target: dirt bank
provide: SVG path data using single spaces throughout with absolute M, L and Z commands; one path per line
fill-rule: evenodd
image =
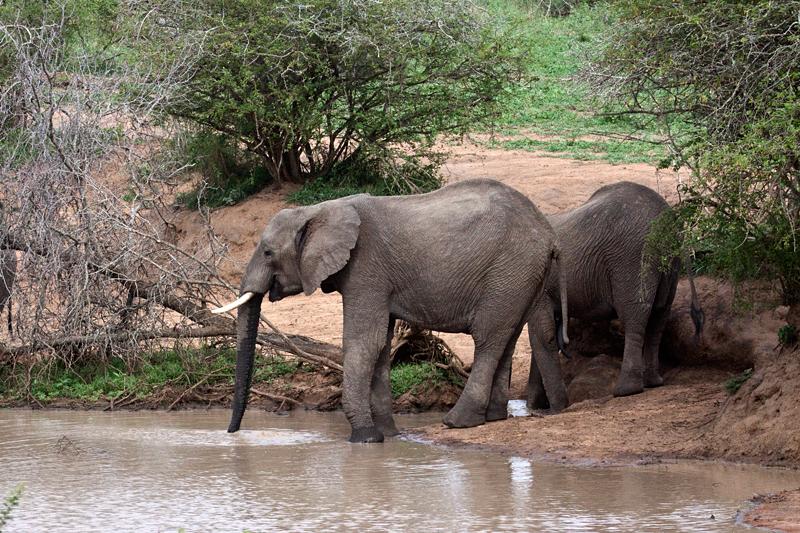
M 776 350 L 778 328 L 785 323 L 786 309 L 776 305 L 776 292 L 769 287 L 758 287 L 760 303 L 745 313 L 740 311 L 732 288 L 724 283 L 701 277 L 697 285 L 708 318 L 701 345 L 694 345 L 688 311 L 688 286 L 682 279 L 662 347 L 662 370 L 665 386 L 626 398 L 613 398 L 608 394 L 619 370 L 621 352 L 619 324 L 611 323 L 571 333 L 581 356 L 565 365 L 573 406 L 557 416 L 517 418 L 468 429 L 455 430 L 436 425 L 421 430 L 422 437 L 432 441 L 460 446 L 477 446 L 520 455 L 563 462 L 594 465 L 628 464 L 679 458 L 717 459 L 794 467 L 800 466 L 800 357 L 796 352 Z M 526 194 L 546 213 L 578 207 L 601 185 L 626 180 L 648 185 L 673 203 L 680 176 L 641 164 L 614 166 L 598 162 L 580 162 L 466 145 L 457 147 L 442 172 L 448 181 L 487 176 L 505 182 Z M 264 226 L 284 205 L 285 190 L 267 190 L 236 206 L 219 210 L 211 216 L 214 230 L 230 244 L 233 255 L 242 264 L 227 273 L 235 285 Z M 318 291 L 310 297 L 299 296 L 264 305 L 263 311 L 284 331 L 340 345 L 342 325 L 341 297 Z M 511 396 L 522 399 L 530 361 L 530 349 L 525 331 L 516 349 L 512 379 Z M 188 246 L 202 226 L 192 213 L 184 212 L 176 214 L 180 240 Z M 472 358 L 472 340 L 464 335 L 441 335 L 444 340 L 467 362 Z M 733 396 L 723 391 L 723 382 L 747 369 L 752 369 L 752 376 Z M 799 525 L 795 494 L 784 499 L 795 503 L 789 518 Z M 761 526 L 768 522 L 763 509 L 757 520 Z M 454 392 L 450 390 L 444 404 L 454 401 Z

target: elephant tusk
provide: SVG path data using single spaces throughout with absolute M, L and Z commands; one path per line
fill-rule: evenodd
M 210 311 L 215 314 L 220 314 L 237 308 L 245 303 L 254 296 L 254 292 L 246 292 L 240 297 L 235 301 L 224 306 Z

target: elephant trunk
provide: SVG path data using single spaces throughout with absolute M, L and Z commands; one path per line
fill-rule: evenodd
M 239 307 L 237 322 L 237 349 L 235 379 L 235 385 L 232 416 L 228 431 L 232 433 L 238 431 L 245 411 L 249 394 L 253 372 L 254 362 L 254 354 L 262 300 L 264 294 L 255 294 L 251 299 Z

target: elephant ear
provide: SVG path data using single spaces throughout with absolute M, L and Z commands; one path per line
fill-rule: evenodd
M 351 250 L 355 247 L 359 235 L 360 217 L 353 206 L 334 201 L 330 201 L 319 205 L 312 215 L 298 232 L 296 238 L 296 244 L 298 251 L 300 276 L 303 290 L 306 295 L 311 295 L 325 279 L 342 269 L 348 262 Z

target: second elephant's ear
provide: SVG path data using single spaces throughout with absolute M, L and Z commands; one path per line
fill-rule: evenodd
M 306 295 L 312 294 L 325 279 L 342 269 L 348 262 L 351 250 L 355 247 L 359 234 L 360 218 L 356 210 L 350 205 L 335 201 L 320 203 L 298 232 L 296 239 L 299 261 L 299 268 L 303 290 Z

